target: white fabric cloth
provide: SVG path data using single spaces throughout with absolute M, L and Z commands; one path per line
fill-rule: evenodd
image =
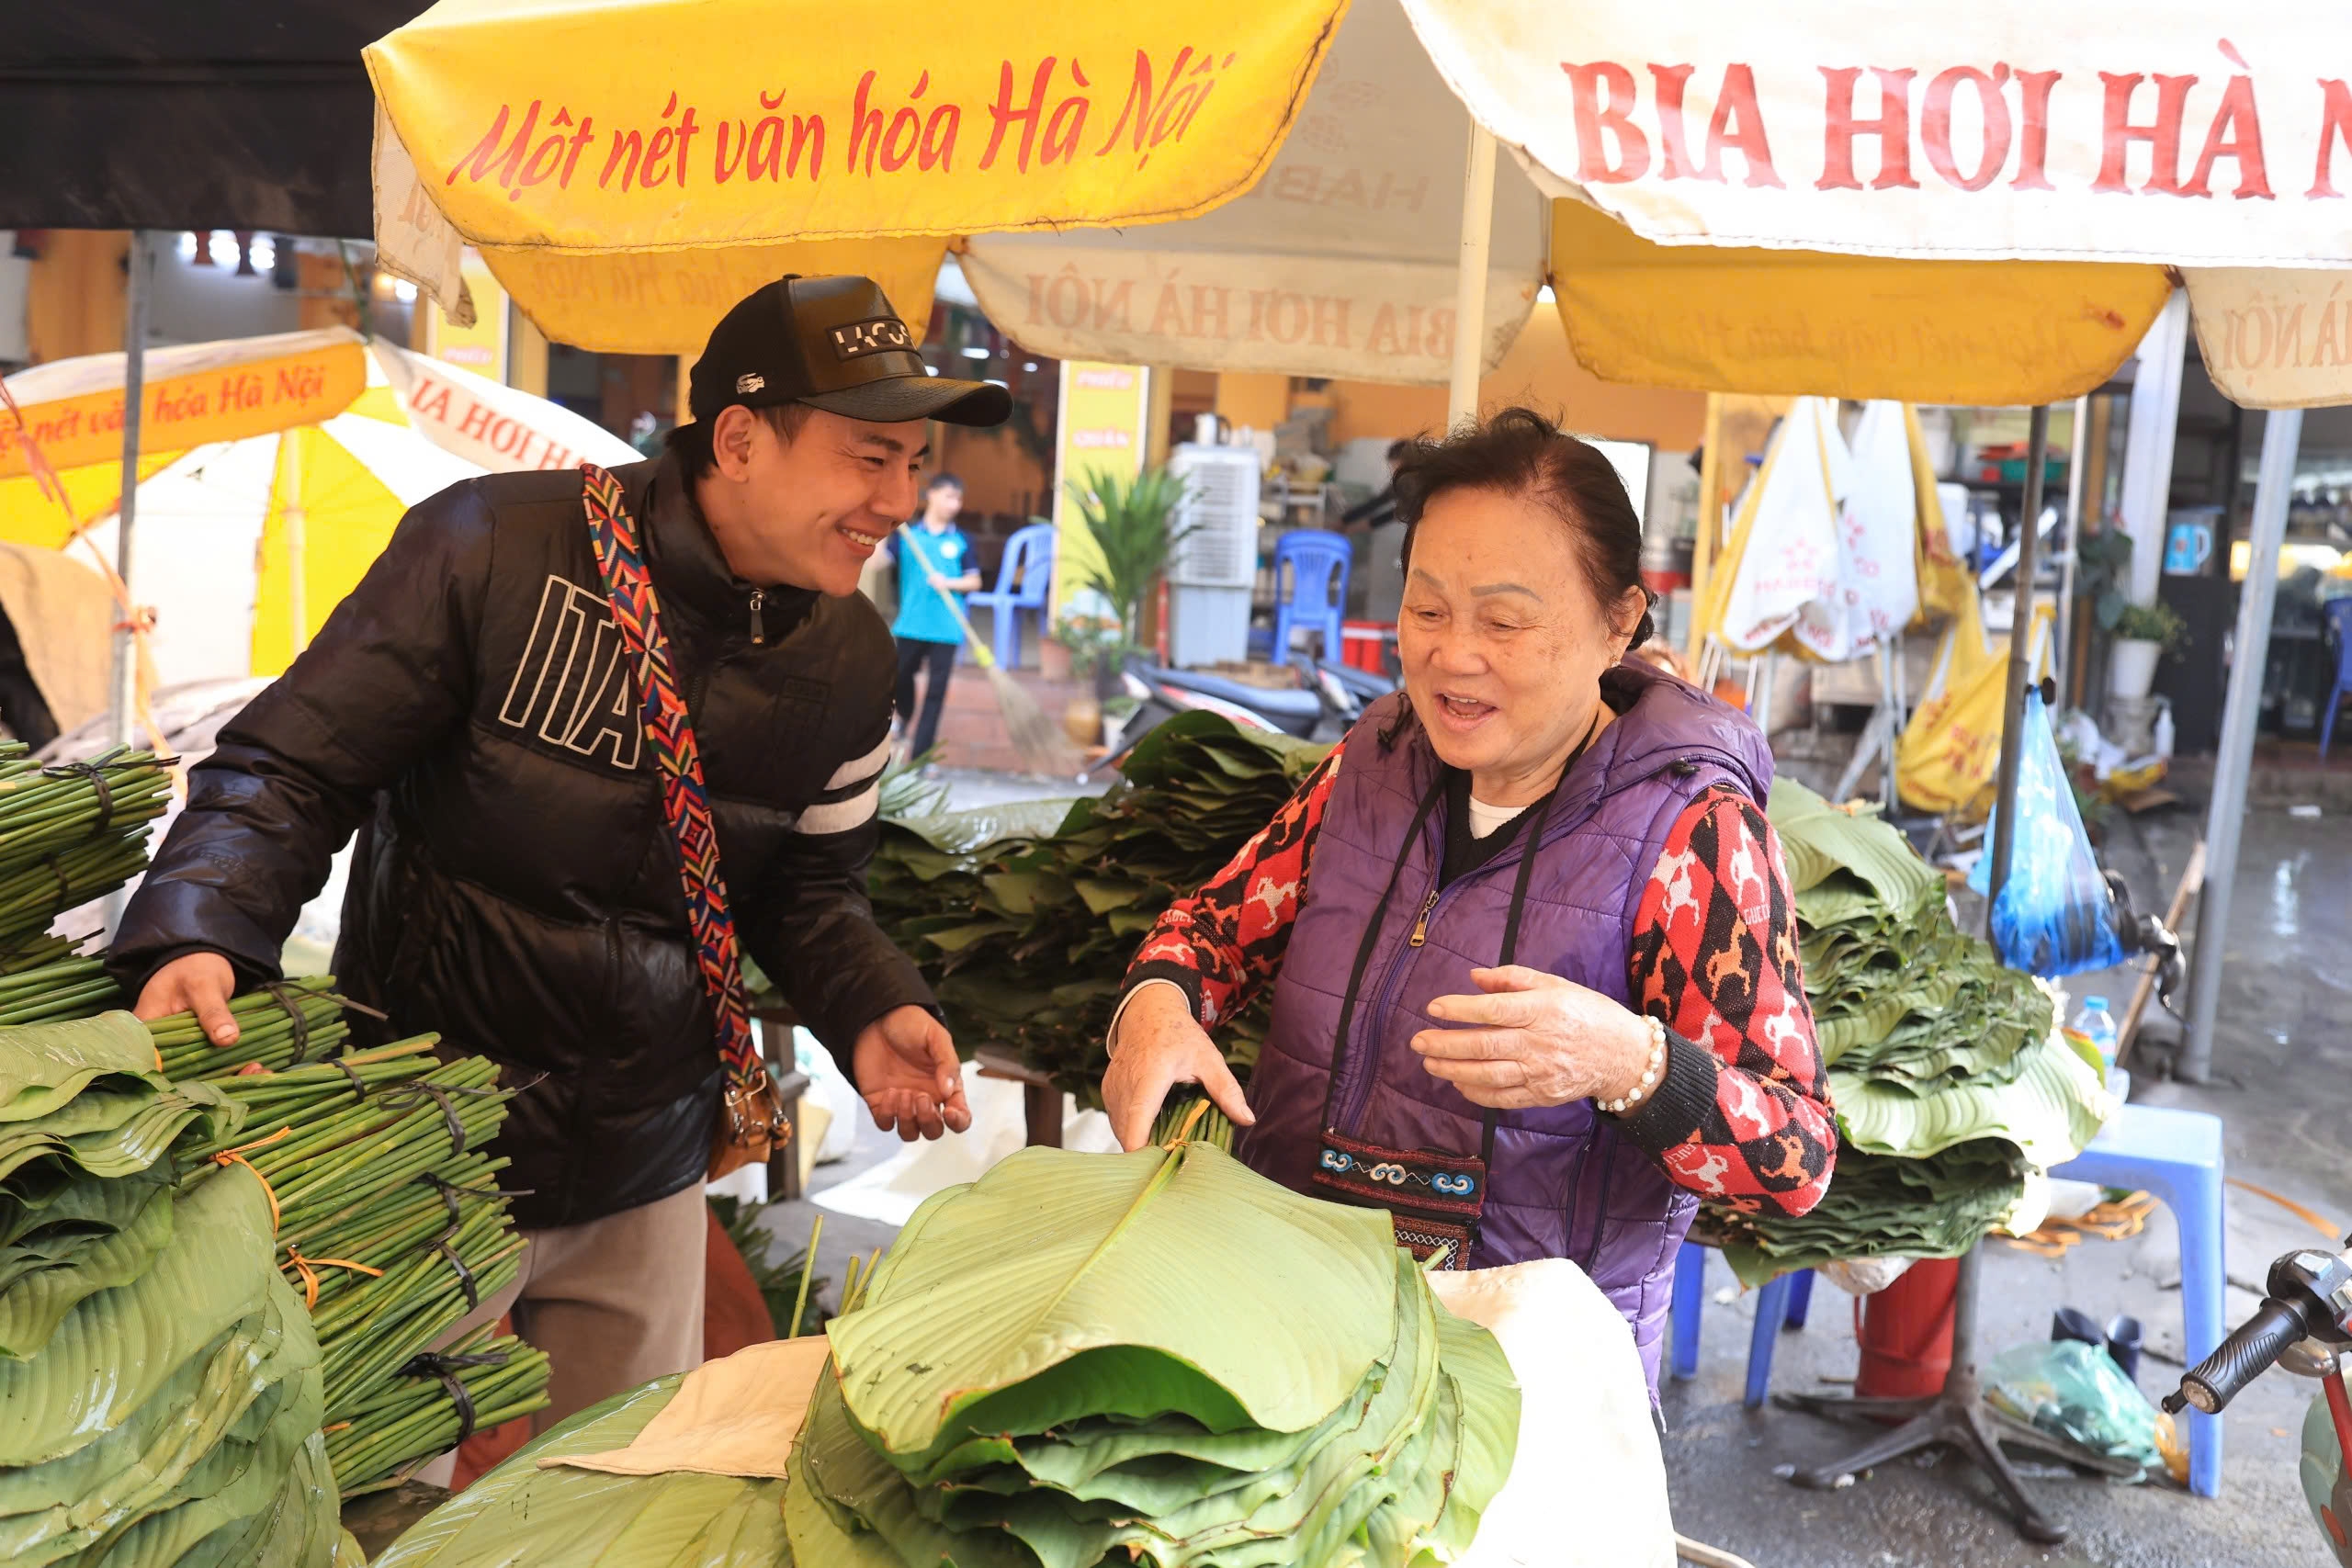
M 880 1165 L 811 1197 L 813 1204 L 831 1212 L 902 1226 L 923 1200 L 946 1187 L 975 1180 L 992 1166 L 1025 1145 L 1026 1129 L 1023 1085 L 983 1077 L 974 1062 L 963 1066 L 964 1090 L 973 1121 L 966 1132 L 915 1144 Z M 1078 1111 L 1073 1098 L 1064 1095 L 1064 1148 L 1090 1152 L 1118 1152 L 1107 1116 L 1099 1111 Z

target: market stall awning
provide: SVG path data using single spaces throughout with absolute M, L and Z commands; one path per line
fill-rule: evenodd
M 10 6 L 0 68 L 0 141 L 11 153 L 0 165 L 0 228 L 268 229 L 293 234 L 362 237 L 371 232 L 368 191 L 360 177 L 369 147 L 371 93 L 358 53 L 367 43 L 423 10 L 423 0 L 243 0 L 237 5 L 189 5 L 187 0 L 110 0 L 103 6 Z
M 1396 0 L 1360 0 L 1351 7 L 1292 132 L 1250 192 L 1197 219 L 1109 231 L 976 235 L 965 249 L 963 267 L 990 320 L 1032 351 L 1057 357 L 1442 385 L 1449 376 L 1470 120 L 1430 65 Z M 1485 313 L 1483 364 L 1492 370 L 1511 346 L 1544 280 L 1544 205 L 1521 170 L 1498 171 Z
M 2146 265 L 1922 260 L 1747 247 L 1656 244 L 1580 201 L 1562 199 L 1553 203 L 1552 270 L 1556 300 L 1578 359 L 1603 378 L 1640 385 L 1772 395 L 1802 394 L 2001 406 L 2069 400 L 2102 383 L 2139 344 L 2172 290 L 2165 269 Z
M 493 261 L 523 252 L 540 258 L 774 247 L 813 241 L 953 236 L 980 231 L 1161 221 L 1196 215 L 1250 188 L 1296 117 L 1346 0 L 1202 0 L 1182 7 L 1053 4 L 889 12 L 800 0 L 445 0 L 366 51 L 380 105 L 376 165 L 379 243 L 389 259 L 456 310 L 458 245 L 471 242 Z M 537 310 L 520 270 L 509 283 L 526 310 Z M 758 257 L 764 276 L 785 257 Z

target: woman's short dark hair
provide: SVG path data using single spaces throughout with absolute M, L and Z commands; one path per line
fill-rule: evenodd
M 1525 407 L 1510 407 L 1479 423 L 1464 424 L 1442 439 L 1416 439 L 1399 463 L 1395 479 L 1396 514 L 1408 526 L 1402 551 L 1408 568 L 1418 527 L 1430 502 L 1449 491 L 1473 490 L 1537 502 L 1570 530 L 1588 584 L 1605 611 L 1614 607 L 1630 589 L 1644 587 L 1640 580 L 1641 525 L 1618 471 L 1597 448 L 1561 431 L 1555 423 Z M 1654 635 L 1654 621 L 1646 607 L 1627 648 L 1639 647 Z
M 687 479 L 694 479 L 714 471 L 717 467 L 713 441 L 714 419 L 698 420 L 673 427 L 664 437 L 666 449 L 677 457 Z M 768 423 L 787 444 L 794 439 L 808 422 L 813 411 L 808 405 L 786 402 L 751 410 Z

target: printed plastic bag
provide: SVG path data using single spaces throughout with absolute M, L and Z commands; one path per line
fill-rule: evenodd
M 2165 1464 L 2156 1439 L 2157 1411 L 2110 1358 L 2104 1348 L 2075 1340 L 2057 1340 L 2015 1347 L 1995 1357 L 1985 1376 L 1985 1398 L 1996 1408 L 2045 1432 L 2070 1439 L 2105 1456 L 2130 1461 L 2152 1471 Z
M 2048 978 L 2113 966 L 2126 956 L 2112 917 L 2112 899 L 2087 839 L 2040 694 L 2036 690 L 2026 696 L 2018 781 L 2017 826 L 2007 878 L 1992 910 L 1993 942 L 2006 964 Z M 1981 895 L 1988 893 L 1997 822 L 1987 822 L 1985 852 L 1971 874 L 1970 886 Z

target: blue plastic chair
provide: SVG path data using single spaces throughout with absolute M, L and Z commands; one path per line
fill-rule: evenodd
M 991 640 L 996 661 L 1006 669 L 1018 668 L 1020 650 L 1019 614 L 1025 609 L 1037 614 L 1040 637 L 1044 635 L 1047 600 L 1050 590 L 1056 530 L 1051 525 L 1035 525 L 1019 529 L 1008 538 L 994 590 L 973 591 L 967 597 L 967 605 L 991 609 L 993 624 Z
M 1335 663 L 1341 660 L 1342 626 L 1351 561 L 1350 543 L 1339 534 L 1312 529 L 1296 531 L 1283 537 L 1276 546 L 1274 564 L 1277 609 L 1272 656 L 1278 661 L 1287 660 L 1292 650 L 1294 630 L 1309 629 L 1322 633 L 1321 658 Z M 1283 590 L 1284 567 L 1289 567 L 1289 588 Z
M 2222 1337 L 2225 1261 L 2222 1119 L 2212 1113 L 2126 1103 L 2080 1156 L 2051 1170 L 2052 1178 L 2093 1182 L 2105 1187 L 2146 1190 L 2172 1209 L 2180 1233 L 2185 1358 L 2192 1367 L 2215 1349 Z M 2220 1490 L 2223 1435 L 2221 1422 L 2191 1409 L 2189 1415 L 2190 1489 L 2199 1496 L 2215 1497 Z
M 2324 607 L 2329 637 L 2335 646 L 2336 664 L 2332 688 L 2324 705 L 2318 755 L 2323 762 L 2326 759 L 2340 701 L 2347 692 L 2352 692 L 2352 598 L 2338 598 L 2328 602 Z
M 1779 1277 L 1758 1291 L 1756 1315 L 1752 1327 L 1743 1403 L 1747 1409 L 1760 1408 L 1767 1397 L 1775 1338 L 1784 1329 L 1803 1329 L 1807 1319 L 1815 1272 L 1807 1269 Z M 1670 1372 L 1679 1381 L 1695 1378 L 1698 1364 L 1701 1318 L 1705 1298 L 1705 1277 L 1709 1247 L 1686 1241 L 1678 1256 L 1670 1308 L 1671 1329 Z

